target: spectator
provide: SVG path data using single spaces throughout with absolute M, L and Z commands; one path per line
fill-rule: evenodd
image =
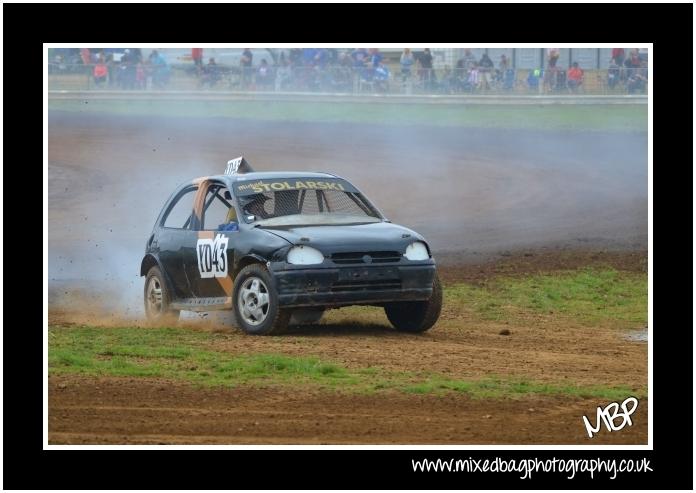
M 625 57 L 625 52 L 623 48 L 613 48 L 611 54 L 612 59 L 614 60 L 619 67 L 623 66 Z
M 544 89 L 546 92 L 555 90 L 559 86 L 558 81 L 559 70 L 557 67 L 557 62 L 560 57 L 560 48 L 549 48 L 547 51 L 547 69 L 544 74 Z
M 507 68 L 503 73 L 503 89 L 507 91 L 513 91 L 515 84 L 515 70 L 511 68 Z
M 469 92 L 473 92 L 479 89 L 480 83 L 480 75 L 478 66 L 475 62 L 469 71 L 467 79 L 467 83 L 465 89 L 469 91 Z
M 639 69 L 641 62 L 639 54 L 638 49 L 632 49 L 629 54 L 624 63 L 624 66 L 629 69 L 629 73 L 633 69 Z
M 94 67 L 93 72 L 94 81 L 96 86 L 99 87 L 106 83 L 108 74 L 108 68 L 105 62 L 103 54 L 100 54 L 96 64 Z
M 299 64 L 293 71 L 299 88 L 310 91 L 316 89 L 317 84 L 316 75 L 314 69 L 315 58 L 318 50 L 313 48 L 306 48 L 301 50 L 301 58 L 298 60 Z
M 291 68 L 292 68 L 296 67 L 300 65 L 300 61 L 302 57 L 302 49 L 296 48 L 294 48 L 290 50 L 289 55 L 289 64 Z
M 641 61 L 639 55 L 638 49 L 632 49 L 629 54 L 624 63 L 626 75 L 625 76 L 626 79 L 630 77 L 637 72 L 641 65 Z
M 152 68 L 152 75 L 153 83 L 156 88 L 161 89 L 165 87 L 169 80 L 170 74 L 170 70 L 165 60 L 157 50 L 153 50 L 149 57 L 149 62 Z
M 613 57 L 610 62 L 607 74 L 607 83 L 609 88 L 613 90 L 620 79 L 620 68 L 616 61 Z
M 533 69 L 535 70 L 530 70 L 527 78 L 527 82 L 529 90 L 535 92 L 539 91 L 539 86 L 540 80 L 543 74 L 541 69 Z
M 353 61 L 350 52 L 344 51 L 339 54 L 338 59 L 338 65 L 332 69 L 333 78 L 332 79 L 332 85 L 335 90 L 340 91 L 348 91 L 352 90 L 353 82 Z
M 192 48 L 191 53 L 191 57 L 194 63 L 194 67 L 195 67 L 197 72 L 201 72 L 203 65 L 203 48 Z
M 302 65 L 308 67 L 314 65 L 314 61 L 318 50 L 314 48 L 306 48 L 302 50 Z
M 567 81 L 568 89 L 573 93 L 577 92 L 579 87 L 581 86 L 583 82 L 584 72 L 579 66 L 578 62 L 574 62 L 570 68 L 567 73 Z
M 379 49 L 375 48 L 373 48 L 368 50 L 369 56 L 369 62 L 372 66 L 372 67 L 376 69 L 383 58 L 383 56 L 379 51 Z
M 455 74 L 449 65 L 445 65 L 442 76 L 440 82 L 440 88 L 444 94 L 452 94 L 458 88 L 459 84 Z
M 122 89 L 133 89 L 135 85 L 136 73 L 136 61 L 135 56 L 130 49 L 126 49 L 120 61 L 119 83 Z
M 330 54 L 328 50 L 320 48 L 315 51 L 313 58 L 313 65 L 322 69 L 324 69 L 329 62 Z
M 136 65 L 135 82 L 135 88 L 139 90 L 145 89 L 146 74 L 145 73 L 145 67 L 141 59 Z
M 409 48 L 405 48 L 402 53 L 400 59 L 401 72 L 402 84 L 404 88 L 408 85 L 410 85 L 410 81 L 412 74 L 412 67 L 415 61 L 414 57 Z
M 624 64 L 627 68 L 634 69 L 640 68 L 641 61 L 640 58 L 638 49 L 632 49 L 630 53 L 628 58 L 626 59 Z
M 354 62 L 354 67 L 359 68 L 365 67 L 368 59 L 368 51 L 363 48 L 358 48 L 352 52 L 351 56 Z
M 374 77 L 375 89 L 379 92 L 387 92 L 389 89 L 389 84 L 390 72 L 388 68 L 385 64 L 383 60 L 380 60 L 377 66 L 374 71 Z
M 282 52 L 279 61 L 279 65 L 276 71 L 275 84 L 275 90 L 278 91 L 285 89 L 287 89 L 290 84 L 291 80 L 291 68 L 288 61 L 286 60 L 284 52 L 283 54 Z
M 134 48 L 131 52 L 134 61 L 136 65 L 143 60 L 141 48 Z
M 424 90 L 428 90 L 434 87 L 436 81 L 435 76 L 433 69 L 433 57 L 431 53 L 429 48 L 425 48 L 423 53 L 420 56 L 418 60 L 421 66 L 420 77 Z
M 632 71 L 627 80 L 627 90 L 630 95 L 637 92 L 645 93 L 647 88 L 648 79 L 647 60 L 646 62 L 642 62 L 640 67 Z
M 262 59 L 256 75 L 256 82 L 258 87 L 263 90 L 270 90 L 273 83 L 273 75 L 271 67 L 267 63 L 266 59 Z
M 82 62 L 84 65 L 88 65 L 91 63 L 91 59 L 90 50 L 86 48 L 81 48 L 80 50 L 80 54 Z
M 490 89 L 490 82 L 492 77 L 492 73 L 494 65 L 488 54 L 484 53 L 479 63 L 480 75 L 480 87 L 487 90 Z
M 556 48 L 551 48 L 547 50 L 548 68 L 550 69 L 554 69 L 558 60 L 560 56 L 560 49 Z
M 251 80 L 253 71 L 253 54 L 249 48 L 245 48 L 243 52 L 240 60 L 241 76 L 241 88 L 246 89 L 251 84 Z
M 354 62 L 354 68 L 357 74 L 360 86 L 367 84 L 371 84 L 372 80 L 372 71 L 370 67 L 368 67 L 369 55 L 367 51 L 363 48 L 358 48 L 352 52 L 351 56 Z
M 107 53 L 106 58 L 106 64 L 108 72 L 108 84 L 111 89 L 118 84 L 118 68 L 114 60 L 113 53 Z
M 471 56 L 470 50 L 466 49 L 465 51 L 465 55 L 457 61 L 454 72 L 454 76 L 456 80 L 456 84 L 455 88 L 458 90 L 465 90 L 468 84 L 468 77 L 471 66 L 466 56 Z
M 465 70 L 467 73 L 472 68 L 475 63 L 476 65 L 476 59 L 475 57 L 468 48 L 464 50 L 464 54 L 462 58 L 457 62 L 457 68 Z
M 499 64 L 499 69 L 502 74 L 504 74 L 509 67 L 509 62 L 505 54 L 501 54 Z
M 207 84 L 210 88 L 214 87 L 221 78 L 218 66 L 214 58 L 210 58 L 207 65 L 203 66 L 200 82 L 201 88 Z

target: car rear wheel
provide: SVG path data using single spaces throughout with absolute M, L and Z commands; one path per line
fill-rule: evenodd
M 179 310 L 175 310 L 170 307 L 171 297 L 163 276 L 159 268 L 155 266 L 150 269 L 146 277 L 144 289 L 144 303 L 146 316 L 148 320 L 155 322 L 173 323 L 177 321 L 180 313 Z
M 385 313 L 391 324 L 399 331 L 415 333 L 425 332 L 435 324 L 439 317 L 442 305 L 442 287 L 436 273 L 433 282 L 433 292 L 431 298 L 426 301 L 413 301 L 389 303 L 385 305 Z
M 242 269 L 235 279 L 233 294 L 235 316 L 238 324 L 246 333 L 253 335 L 272 335 L 280 333 L 287 327 L 291 314 L 289 310 L 280 308 L 277 294 L 270 275 L 266 269 L 260 264 L 252 264 Z

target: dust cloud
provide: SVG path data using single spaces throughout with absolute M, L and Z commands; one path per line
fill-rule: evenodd
M 146 242 L 160 209 L 176 186 L 197 176 L 222 173 L 227 160 L 242 154 L 258 170 L 298 170 L 331 172 L 347 178 L 362 190 L 392 220 L 425 234 L 435 253 L 460 255 L 463 260 L 501 251 L 540 247 L 619 249 L 646 249 L 648 220 L 647 137 L 644 133 L 543 131 L 341 123 L 269 122 L 218 117 L 187 118 L 50 111 L 48 131 L 48 256 L 49 304 L 55 312 L 67 307 L 102 316 L 102 320 L 141 320 L 143 280 L 138 273 Z

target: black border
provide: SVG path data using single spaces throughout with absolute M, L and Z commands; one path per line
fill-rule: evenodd
M 692 488 L 692 395 L 675 396 L 668 384 L 677 382 L 681 388 L 692 388 L 692 332 L 687 318 L 679 316 L 692 306 L 692 287 L 686 283 L 693 263 L 686 261 L 693 237 L 683 231 L 691 223 L 692 141 L 691 85 L 686 82 L 691 71 L 693 6 L 689 4 L 492 4 L 431 4 L 427 5 L 319 4 L 3 4 L 6 133 L 4 202 L 7 245 L 5 249 L 4 412 L 4 487 L 16 489 L 147 488 L 167 489 L 234 488 L 370 489 L 609 488 L 635 489 Z M 30 217 L 39 218 L 39 205 L 15 201 L 14 195 L 28 179 L 37 177 L 39 154 L 32 120 L 39 110 L 39 91 L 26 88 L 41 83 L 40 42 L 110 42 L 120 40 L 139 42 L 321 42 L 363 39 L 378 43 L 406 40 L 429 42 L 542 42 L 549 39 L 566 42 L 598 41 L 603 42 L 654 42 L 656 93 L 654 117 L 655 176 L 654 211 L 663 213 L 663 222 L 654 217 L 655 243 L 680 250 L 669 264 L 664 257 L 654 258 L 654 451 L 316 451 L 153 451 L 42 451 L 42 320 L 35 306 L 37 276 L 26 272 L 30 268 L 39 271 L 36 231 L 14 231 L 17 203 Z M 563 475 L 537 474 L 532 480 L 521 480 L 514 474 L 412 473 L 410 458 L 495 457 L 650 458 L 654 473 L 621 475 L 613 481 L 607 478 L 566 480 Z M 677 226 L 666 228 L 670 217 Z M 36 320 L 28 324 L 27 313 Z

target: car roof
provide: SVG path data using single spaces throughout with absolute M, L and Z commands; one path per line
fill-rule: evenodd
M 293 171 L 291 172 L 253 172 L 230 175 L 216 175 L 198 178 L 197 180 L 210 179 L 220 180 L 234 183 L 244 181 L 249 181 L 265 179 L 284 179 L 307 178 L 341 178 L 336 175 L 326 173 Z

